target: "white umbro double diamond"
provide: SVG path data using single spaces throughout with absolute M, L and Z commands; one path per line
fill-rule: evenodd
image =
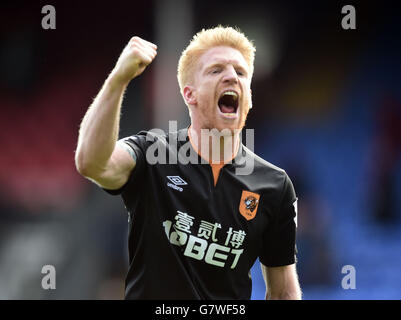
M 183 180 L 180 176 L 167 176 L 167 178 L 173 183 L 167 182 L 167 186 L 174 189 L 179 191 L 182 192 L 183 190 L 183 188 L 178 186 L 183 186 L 188 184 L 187 182 Z

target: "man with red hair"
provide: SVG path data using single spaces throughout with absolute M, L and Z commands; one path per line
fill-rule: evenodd
M 76 165 L 79 172 L 112 194 L 121 194 L 129 215 L 129 269 L 126 279 L 126 299 L 251 299 L 250 270 L 258 257 L 265 277 L 267 299 L 301 299 L 301 292 L 295 267 L 296 259 L 295 235 L 296 231 L 297 200 L 292 183 L 285 171 L 262 159 L 241 143 L 241 134 L 248 113 L 252 106 L 251 91 L 255 47 L 238 29 L 219 27 L 198 32 L 181 56 L 178 67 L 178 79 L 182 96 L 189 110 L 192 124 L 187 128 L 165 135 L 149 131 L 118 140 L 120 112 L 123 94 L 129 82 L 143 72 L 156 56 L 157 46 L 138 37 L 133 37 L 123 51 L 116 65 L 82 121 L 76 154 Z M 161 154 L 167 155 L 166 161 L 153 161 Z M 250 163 L 251 170 L 240 172 L 244 165 Z M 188 152 L 195 156 L 185 162 Z

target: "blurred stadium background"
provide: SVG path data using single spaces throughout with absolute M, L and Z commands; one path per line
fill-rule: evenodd
M 127 265 L 127 216 L 120 197 L 112 197 L 81 177 L 74 168 L 74 154 L 80 121 L 129 39 L 135 34 L 158 45 L 158 57 L 142 76 L 131 83 L 125 96 L 120 137 L 127 136 L 144 129 L 159 128 L 167 129 L 169 120 L 178 120 L 181 127 L 188 124 L 188 114 L 180 96 L 176 79 L 176 67 L 180 53 L 196 31 L 220 24 L 240 27 L 255 43 L 257 48 L 255 73 L 252 87 L 254 103 L 246 128 L 255 128 L 255 151 L 267 160 L 285 169 L 292 179 L 299 197 L 298 240 L 298 271 L 305 299 L 401 299 L 401 92 L 400 11 L 395 2 L 289 1 L 206 1 L 184 0 L 115 2 L 67 1 L 14 1 L 1 3 L 0 71 L 0 299 L 123 299 L 123 283 Z M 353 3 L 356 9 L 356 30 L 342 30 L 341 7 Z M 49 264 L 55 266 L 57 274 L 56 290 L 43 290 L 41 268 Z M 56 30 L 43 30 L 41 8 L 48 3 L 56 8 Z M 252 270 L 253 286 L 252 299 L 263 299 L 265 290 L 258 261 Z M 356 289 L 344 290 L 341 286 L 343 265 L 354 265 L 356 272 Z

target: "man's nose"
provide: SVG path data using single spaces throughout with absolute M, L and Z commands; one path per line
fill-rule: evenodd
M 228 83 L 237 83 L 238 81 L 238 76 L 234 67 L 230 66 L 228 66 L 225 70 L 223 80 L 223 82 Z

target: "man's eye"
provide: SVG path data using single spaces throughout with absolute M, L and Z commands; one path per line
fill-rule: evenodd
M 243 72 L 239 70 L 237 70 L 236 73 L 240 76 L 244 76 L 244 72 Z
M 212 74 L 216 74 L 220 72 L 220 69 L 213 69 L 212 72 Z

